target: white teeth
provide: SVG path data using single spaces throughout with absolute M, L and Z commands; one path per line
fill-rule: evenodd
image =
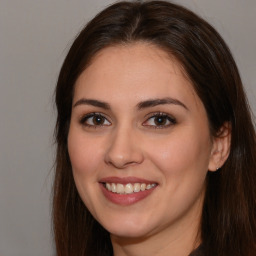
M 128 194 L 133 193 L 133 185 L 129 183 L 130 184 L 126 184 L 125 187 L 125 193 Z
M 141 189 L 141 184 L 139 183 L 135 183 L 133 187 L 134 187 L 134 192 L 139 192 Z
M 148 190 L 154 187 L 156 184 L 148 184 L 146 187 L 147 191 Z
M 133 184 L 129 183 L 125 185 L 124 184 L 116 183 L 106 183 L 105 186 L 107 190 L 113 192 L 113 193 L 124 194 L 138 193 L 138 192 L 147 190 L 151 189 L 156 186 L 156 183 L 151 184 L 139 183 L 135 183 Z
M 124 192 L 124 185 L 122 184 L 117 184 L 116 187 L 116 193 L 123 194 Z M 112 192 L 113 192 L 113 191 L 112 190 Z
M 151 185 L 149 183 L 146 187 L 147 190 L 151 188 Z
M 106 187 L 110 192 L 111 190 L 111 185 L 108 183 L 106 183 Z
M 147 184 L 143 183 L 141 185 L 141 191 L 144 191 L 146 189 L 146 185 Z
M 116 192 L 117 190 L 116 185 L 117 184 L 113 183 L 111 185 L 111 190 L 112 192 Z

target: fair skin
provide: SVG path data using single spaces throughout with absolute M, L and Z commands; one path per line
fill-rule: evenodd
M 72 166 L 74 178 L 78 191 L 83 201 L 96 220 L 106 229 L 110 232 L 115 256 L 137 256 L 141 255 L 156 256 L 184 256 L 189 254 L 200 242 L 199 228 L 205 189 L 205 180 L 208 170 L 214 171 L 223 164 L 228 154 L 228 140 L 211 138 L 205 108 L 193 89 L 191 82 L 184 75 L 177 61 L 169 57 L 165 52 L 154 46 L 143 43 L 137 43 L 124 46 L 116 46 L 103 49 L 93 60 L 91 64 L 80 76 L 76 82 L 74 94 L 70 128 L 68 138 L 68 149 Z M 131 187 L 139 186 L 141 190 L 130 193 L 112 191 L 113 187 L 121 184 L 125 187 L 127 183 L 131 183 Z M 142 183 L 153 185 L 148 190 L 142 191 Z M 110 184 L 110 191 L 105 187 Z

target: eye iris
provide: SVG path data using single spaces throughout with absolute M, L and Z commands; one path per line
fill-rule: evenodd
M 157 116 L 159 117 L 156 117 L 154 121 L 156 125 L 165 125 L 167 120 L 166 121 L 166 117 L 162 116 Z
M 100 116 L 94 116 L 93 121 L 94 125 L 102 125 L 104 122 L 104 118 Z

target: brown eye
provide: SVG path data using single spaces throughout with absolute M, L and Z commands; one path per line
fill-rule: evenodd
M 158 116 L 154 118 L 154 121 L 155 125 L 160 126 L 166 125 L 166 124 L 168 121 L 166 116 Z
M 156 113 L 146 120 L 143 124 L 143 126 L 148 126 L 154 128 L 166 128 L 172 125 L 176 124 L 176 120 L 170 116 L 166 114 L 162 113 Z
M 105 118 L 99 115 L 95 115 L 92 119 L 93 124 L 96 125 L 103 125 L 105 120 Z
M 86 126 L 92 127 L 103 126 L 108 126 L 112 124 L 103 116 L 103 115 L 95 113 L 92 113 L 87 115 L 81 119 L 80 123 Z

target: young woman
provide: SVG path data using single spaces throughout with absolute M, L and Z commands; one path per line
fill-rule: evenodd
M 57 255 L 96 256 L 156 255 L 169 256 L 205 255 L 210 256 L 251 256 L 256 254 L 256 164 L 255 131 L 237 67 L 227 46 L 217 32 L 202 19 L 183 7 L 162 1 L 118 2 L 100 13 L 86 26 L 75 40 L 62 66 L 56 89 L 56 104 L 58 112 L 56 127 L 57 148 L 53 206 L 53 218 Z

